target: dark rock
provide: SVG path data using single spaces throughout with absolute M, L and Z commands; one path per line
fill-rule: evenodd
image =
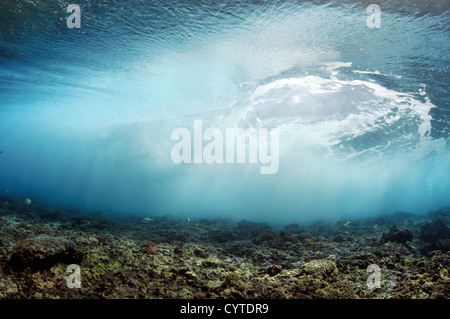
M 305 240 L 306 239 L 310 239 L 312 237 L 311 233 L 304 231 L 300 233 L 297 236 L 297 238 L 301 241 Z
M 444 252 L 445 252 L 448 251 L 446 252 L 450 251 L 450 239 L 446 239 L 442 241 L 441 247 Z
M 43 210 L 42 214 L 41 212 L 40 214 L 41 218 L 50 220 L 54 221 L 60 219 L 61 217 L 61 213 L 57 210 Z
M 298 224 L 287 224 L 283 229 L 290 232 L 290 233 L 297 234 L 298 234 L 304 231 Z
M 229 230 L 213 230 L 209 231 L 209 237 L 211 241 L 220 243 L 224 243 L 228 241 L 230 241 L 238 239 L 238 237 L 233 231 Z
M 346 236 L 343 234 L 336 234 L 333 239 L 334 242 L 342 242 L 348 240 L 347 236 Z
M 413 237 L 413 235 L 411 231 L 403 227 L 399 228 L 398 229 L 396 225 L 393 225 L 388 232 L 384 232 L 381 239 L 383 243 L 390 242 L 396 242 L 405 244 L 408 241 L 412 241 Z
M 13 268 L 23 269 L 29 266 L 32 270 L 49 268 L 56 263 L 76 263 L 81 261 L 81 255 L 75 248 L 75 243 L 72 241 L 61 237 L 39 236 L 34 238 L 25 240 L 21 242 L 12 249 L 9 261 Z
M 271 229 L 271 227 L 264 223 L 258 223 L 252 222 L 245 220 L 243 220 L 236 224 L 240 239 L 253 239 L 261 235 L 263 232 L 272 230 Z
M 281 241 L 286 242 L 295 242 L 296 240 L 296 239 L 290 232 L 286 230 L 282 230 L 280 233 L 280 237 Z
M 266 231 L 261 234 L 260 239 L 261 243 L 263 241 L 271 241 L 276 239 L 277 237 L 277 236 L 274 232 L 270 231 Z
M 420 237 L 424 242 L 431 243 L 436 243 L 439 241 L 450 237 L 450 230 L 441 219 L 437 219 L 433 221 L 428 223 L 421 227 L 420 232 Z
M 207 251 L 198 247 L 195 247 L 193 252 L 195 256 L 196 256 L 200 258 L 207 258 L 209 255 Z
M 280 265 L 271 264 L 268 268 L 267 270 L 267 274 L 271 275 L 269 276 L 274 276 L 280 273 L 282 269 L 282 266 Z
M 446 207 L 448 208 L 443 208 L 436 211 L 431 212 L 428 214 L 431 218 L 435 220 L 438 219 L 442 220 L 445 223 L 449 223 L 450 221 L 450 207 Z

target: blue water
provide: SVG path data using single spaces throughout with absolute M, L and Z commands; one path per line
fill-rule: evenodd
M 181 218 L 221 217 L 279 222 L 322 220 L 358 216 L 370 216 L 399 210 L 422 214 L 450 204 L 450 95 L 449 91 L 450 5 L 448 1 L 383 1 L 380 5 L 381 28 L 367 27 L 369 1 L 211 1 L 77 0 L 72 1 L 2 0 L 0 6 L 0 189 L 17 198 L 29 198 L 34 202 L 114 214 L 168 215 Z M 180 126 L 191 130 L 195 120 L 202 120 L 205 128 L 279 128 L 279 167 L 275 174 L 260 175 L 261 163 L 225 164 L 175 164 L 170 153 L 175 143 L 170 133 Z M 81 7 L 81 28 L 68 29 L 66 8 L 72 2 Z

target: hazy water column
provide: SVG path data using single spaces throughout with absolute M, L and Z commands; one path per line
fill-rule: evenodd
M 68 29 L 65 20 L 69 14 L 65 4 L 58 2 L 2 1 L 0 13 L 1 67 L 0 186 L 18 196 L 67 205 L 119 213 L 168 214 L 186 216 L 227 216 L 268 220 L 326 218 L 344 215 L 372 214 L 400 209 L 421 212 L 447 204 L 449 187 L 448 156 L 445 147 L 448 129 L 448 64 L 445 59 L 449 41 L 448 12 L 423 4 L 424 12 L 393 3 L 382 6 L 382 24 L 379 30 L 366 27 L 366 4 L 350 1 L 345 3 L 279 2 L 259 4 L 248 1 L 212 3 L 127 1 L 79 1 L 82 17 L 81 29 Z M 172 128 L 191 126 L 196 118 L 215 127 L 280 127 L 280 170 L 273 176 L 261 176 L 257 165 L 175 165 L 170 158 Z M 380 85 L 378 91 L 367 83 Z

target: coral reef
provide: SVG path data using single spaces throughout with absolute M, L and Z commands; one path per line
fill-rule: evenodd
M 81 261 L 81 254 L 76 251 L 75 247 L 76 245 L 74 241 L 62 237 L 42 236 L 36 236 L 22 241 L 13 247 L 9 259 L 11 266 L 19 268 L 30 267 L 35 269 L 49 267 L 53 264 L 58 262 L 75 263 Z
M 8 204 L 0 210 L 0 298 L 179 298 L 194 299 L 217 298 L 313 298 L 317 299 L 394 298 L 450 298 L 450 249 L 448 225 L 450 210 L 423 216 L 400 213 L 370 219 L 352 220 L 351 225 L 346 222 L 314 223 L 307 225 L 292 224 L 281 227 L 247 221 L 219 220 L 180 220 L 154 216 L 148 220 L 132 216 L 109 218 L 100 214 L 83 214 L 77 211 L 49 209 L 34 202 L 30 205 L 8 198 Z M 374 264 L 380 268 L 380 288 L 368 289 L 368 266 Z M 67 267 L 71 264 L 79 265 L 82 289 L 70 288 L 67 280 L 73 272 Z
M 420 236 L 423 241 L 429 243 L 436 243 L 441 240 L 445 239 L 450 238 L 450 230 L 441 219 L 437 219 L 428 223 L 427 223 L 420 228 Z
M 389 230 L 388 232 L 383 233 L 381 241 L 386 242 L 396 242 L 405 244 L 406 242 L 414 240 L 413 239 L 413 235 L 411 231 L 403 227 L 399 228 L 394 224 Z

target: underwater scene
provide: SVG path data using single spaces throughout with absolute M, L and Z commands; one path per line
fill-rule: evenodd
M 0 0 L 0 299 L 182 299 L 201 303 L 209 300 L 366 299 L 450 299 L 450 2 L 446 0 L 308 0 Z M 248 308 L 224 307 L 222 313 L 268 313 L 267 303 Z M 187 303 L 177 313 L 211 315 L 214 310 Z

